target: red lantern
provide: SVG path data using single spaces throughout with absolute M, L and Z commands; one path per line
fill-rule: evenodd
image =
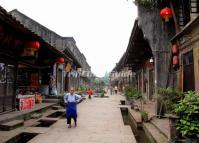
M 61 58 L 58 58 L 54 61 L 57 63 L 64 63 L 65 62 L 64 58 L 60 57 Z
M 173 65 L 178 65 L 179 64 L 179 60 L 178 56 L 173 56 Z
M 177 45 L 175 44 L 173 45 L 172 46 L 172 53 L 173 55 L 178 54 L 178 52 L 179 50 Z
M 172 17 L 172 12 L 171 8 L 165 7 L 167 8 L 163 8 L 160 12 L 160 16 L 165 19 L 165 22 L 168 22 L 170 20 L 168 19 Z
M 38 50 L 40 47 L 40 43 L 37 41 L 31 41 L 26 43 L 26 48 L 30 48 L 36 50 Z
M 30 41 L 26 43 L 25 46 L 24 51 L 22 55 L 23 56 L 35 56 L 35 52 L 38 51 L 39 47 L 40 49 L 40 43 L 37 41 Z

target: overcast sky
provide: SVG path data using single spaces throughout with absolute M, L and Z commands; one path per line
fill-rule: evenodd
M 60 35 L 66 37 L 73 37 L 76 41 L 77 46 L 80 50 L 85 56 L 89 65 L 91 66 L 91 69 L 94 74 L 100 77 L 104 75 L 106 71 L 110 72 L 126 50 L 135 19 L 137 16 L 137 9 L 131 0 L 66 0 L 0 0 L 0 5 L 8 11 L 16 9 L 35 20 L 46 27 Z

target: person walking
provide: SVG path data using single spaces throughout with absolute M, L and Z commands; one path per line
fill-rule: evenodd
M 114 88 L 115 93 L 116 95 L 118 91 L 118 87 L 116 85 Z
M 113 95 L 113 86 L 110 86 L 110 94 Z
M 93 95 L 93 90 L 89 88 L 87 92 L 89 99 L 91 99 L 91 95 Z
M 71 128 L 71 119 L 73 119 L 75 124 L 75 128 L 77 125 L 77 102 L 81 100 L 81 96 L 77 94 L 74 93 L 74 89 L 72 86 L 70 89 L 70 92 L 64 95 L 64 101 L 66 104 L 66 112 L 67 124 L 69 124 L 68 128 Z

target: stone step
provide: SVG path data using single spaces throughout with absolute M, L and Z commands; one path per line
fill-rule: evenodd
M 41 102 L 46 103 L 59 103 L 60 101 L 60 99 L 45 99 Z
M 34 113 L 31 115 L 31 119 L 37 119 L 42 117 L 42 114 L 38 113 Z
M 155 119 L 152 119 L 151 122 L 151 124 L 153 124 L 155 128 L 156 126 L 156 129 L 160 132 L 167 138 L 168 138 L 169 132 L 170 131 L 165 128 L 160 126 L 159 127 Z M 165 124 L 163 121 L 162 124 Z M 163 119 L 162 118 L 162 120 L 163 120 Z M 160 123 L 159 122 L 159 124 L 160 124 Z
M 60 106 L 52 106 L 52 110 L 59 110 L 63 108 Z
M 149 123 L 143 123 L 143 129 L 146 133 L 148 137 L 149 136 L 151 141 L 155 143 L 168 143 L 168 138 L 164 137 L 166 136 L 160 132 L 153 124 Z
M 9 131 L 15 129 L 24 125 L 24 120 L 12 120 L 14 121 L 7 122 L 0 125 L 0 129 L 5 131 Z

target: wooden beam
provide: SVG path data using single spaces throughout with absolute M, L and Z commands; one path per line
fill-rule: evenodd
M 173 5 L 171 1 L 172 0 L 169 0 L 169 2 L 173 15 L 174 22 L 176 31 L 176 33 L 179 33 L 180 32 L 180 28 L 178 24 L 176 16 Z

